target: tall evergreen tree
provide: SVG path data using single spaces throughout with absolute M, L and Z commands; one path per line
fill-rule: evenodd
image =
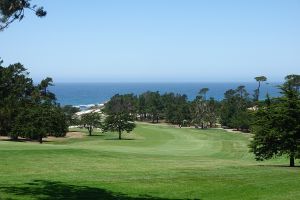
M 295 164 L 295 158 L 299 157 L 300 145 L 300 103 L 299 92 L 290 87 L 287 87 L 288 84 L 285 83 L 281 88 L 283 96 L 281 97 L 270 100 L 268 99 L 266 104 L 258 109 L 255 115 L 256 116 L 254 125 L 252 127 L 252 131 L 254 134 L 254 138 L 250 146 L 252 151 L 255 155 L 257 160 L 269 159 L 275 156 L 280 156 L 285 155 L 289 156 L 290 160 L 290 165 L 292 168 Z
M 264 76 L 259 76 L 254 78 L 258 83 L 258 87 L 254 92 L 254 100 L 257 101 L 259 100 L 260 92 L 261 83 L 267 81 L 267 78 Z

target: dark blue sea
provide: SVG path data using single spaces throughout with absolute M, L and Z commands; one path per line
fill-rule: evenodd
M 50 90 L 56 94 L 58 102 L 62 105 L 72 105 L 76 106 L 81 105 L 97 104 L 102 103 L 110 99 L 114 95 L 118 93 L 121 94 L 129 93 L 140 94 L 147 91 L 159 91 L 160 93 L 171 92 L 175 93 L 186 94 L 191 101 L 196 96 L 200 89 L 205 87 L 209 88 L 208 97 L 213 97 L 218 100 L 223 99 L 225 91 L 229 89 L 236 89 L 238 86 L 242 85 L 246 86 L 247 91 L 252 95 L 254 90 L 257 88 L 257 82 L 251 83 L 56 83 Z M 279 91 L 276 86 L 280 83 L 270 83 L 268 85 L 264 83 L 261 87 L 261 98 L 264 98 L 268 92 L 272 96 L 274 97 L 279 95 Z

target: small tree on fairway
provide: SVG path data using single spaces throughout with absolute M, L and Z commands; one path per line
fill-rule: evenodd
M 100 128 L 102 124 L 101 121 L 101 115 L 99 113 L 95 112 L 90 112 L 92 113 L 89 113 L 82 115 L 81 119 L 81 123 L 84 124 L 85 128 L 87 128 L 88 132 L 89 132 L 89 136 L 91 136 L 94 128 Z
M 106 114 L 106 117 L 104 121 L 103 131 L 105 132 L 110 131 L 119 133 L 119 138 L 121 141 L 121 138 L 122 132 L 127 131 L 125 132 L 130 132 L 135 128 L 134 119 L 135 114 L 134 116 L 135 109 L 133 109 L 132 98 L 127 98 L 130 96 L 126 95 L 115 95 L 115 96 L 111 98 L 109 102 L 105 105 L 105 109 L 104 110 Z
M 104 126 L 103 128 L 104 132 L 110 131 L 114 132 L 118 132 L 119 136 L 119 140 L 123 139 L 122 138 L 121 136 L 124 131 L 128 132 L 128 133 L 132 131 L 135 127 L 136 125 L 134 124 L 132 116 L 126 113 L 122 113 L 118 114 L 114 114 L 107 116 L 104 122 Z

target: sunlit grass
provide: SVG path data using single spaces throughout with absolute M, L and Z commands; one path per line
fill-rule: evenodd
M 229 133 L 222 130 L 201 130 L 139 124 L 133 133 L 123 135 L 125 140 L 116 140 L 117 135 L 112 133 L 105 134 L 98 132 L 94 133 L 95 136 L 79 138 L 72 138 L 48 142 L 41 145 L 33 142 L 8 142 L 0 141 L 0 199 L 136 199 L 273 199 L 300 199 L 300 168 L 289 168 L 287 160 L 283 158 L 265 162 L 256 162 L 252 154 L 248 152 L 248 146 L 250 139 L 250 135 L 235 133 Z M 78 131 L 87 132 L 83 129 Z

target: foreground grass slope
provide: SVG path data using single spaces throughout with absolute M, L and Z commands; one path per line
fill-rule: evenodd
M 229 133 L 222 130 L 211 130 L 181 129 L 162 126 L 140 124 L 132 134 L 124 134 L 125 140 L 116 140 L 117 136 L 113 134 L 99 134 L 89 137 L 64 139 L 40 144 L 28 142 L 12 142 L 0 141 L 0 199 L 115 199 L 126 199 L 130 200 L 145 199 L 268 199 L 300 199 L 300 168 L 287 168 L 287 160 L 281 159 L 260 163 L 256 162 L 248 151 L 249 135 L 234 133 Z

